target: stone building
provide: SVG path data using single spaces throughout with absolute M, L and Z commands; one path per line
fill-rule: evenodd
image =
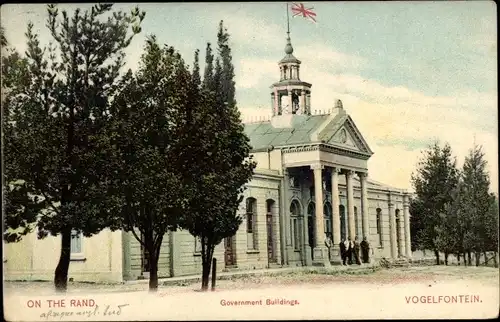
M 216 247 L 214 257 L 218 259 L 218 270 L 243 270 L 287 266 L 326 265 L 339 262 L 338 245 L 342 239 L 367 236 L 375 258 L 411 257 L 409 216 L 409 194 L 403 190 L 387 186 L 369 179 L 367 161 L 373 153 L 339 99 L 335 103 L 335 108 L 327 114 L 312 115 L 311 84 L 300 79 L 300 61 L 293 54 L 293 48 L 288 36 L 284 58 L 279 61 L 279 81 L 270 86 L 272 118 L 267 121 L 245 124 L 245 130 L 251 141 L 253 155 L 258 164 L 254 176 L 244 192 L 244 200 L 238 210 L 244 220 L 236 235 Z M 69 274 L 74 280 L 120 281 L 148 277 L 148 255 L 131 233 L 104 231 L 90 239 L 75 235 L 72 242 L 72 259 Z M 58 260 L 60 243 L 59 238 L 50 237 L 39 241 L 32 233 L 19 243 L 5 245 L 4 270 L 7 279 L 51 279 Z M 199 242 L 186 231 L 169 232 L 163 242 L 159 262 L 159 277 L 201 274 L 201 251 Z M 326 249 L 325 236 L 328 232 L 333 235 L 333 246 L 329 255 Z

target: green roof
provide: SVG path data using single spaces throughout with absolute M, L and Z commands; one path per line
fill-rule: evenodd
M 270 146 L 281 146 L 311 143 L 310 134 L 330 116 L 328 115 L 312 115 L 299 118 L 297 118 L 297 122 L 290 128 L 274 128 L 269 121 L 245 124 L 245 132 L 250 139 L 250 144 L 254 150 L 264 149 Z

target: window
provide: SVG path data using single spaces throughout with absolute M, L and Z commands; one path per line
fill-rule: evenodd
M 248 198 L 246 202 L 246 208 L 247 230 L 247 245 L 248 249 L 257 249 L 257 241 L 256 220 L 257 213 L 256 212 L 256 198 Z
M 356 206 L 354 208 L 355 227 L 355 233 L 357 237 L 358 235 L 358 240 L 360 237 L 360 230 L 358 214 L 358 210 Z
M 71 234 L 71 247 L 70 245 L 71 254 L 82 254 L 82 234 L 74 230 L 73 230 Z
M 194 253 L 197 254 L 201 254 L 202 250 L 202 246 L 200 237 L 194 237 Z
M 328 202 L 326 202 L 324 206 L 324 223 L 325 227 L 324 229 L 325 235 L 328 235 L 332 233 L 332 207 L 330 203 Z
M 346 235 L 347 230 L 346 227 L 345 208 L 343 205 L 339 205 L 340 224 L 340 227 L 341 239 L 344 240 L 347 238 L 347 233 Z
M 315 204 L 314 202 L 310 202 L 308 206 L 307 215 L 308 213 L 308 220 L 307 224 L 308 230 L 308 242 L 310 247 L 314 247 L 315 245 L 314 233 L 315 231 L 315 225 L 314 221 L 315 215 Z
M 266 201 L 266 211 L 267 215 L 272 215 L 273 211 L 273 208 L 272 210 L 274 203 L 274 201 L 270 199 Z
M 300 219 L 296 218 L 291 219 L 293 220 L 294 238 L 294 250 L 300 250 L 300 246 L 301 244 L 300 240 L 301 236 L 300 229 L 299 220 Z
M 400 216 L 400 210 L 398 209 L 397 208 L 395 212 L 396 224 L 396 240 L 397 246 L 398 256 L 401 256 L 401 236 L 400 223 L 401 225 Z
M 293 244 L 294 250 L 299 251 L 301 248 L 301 232 L 299 218 L 301 213 L 300 208 L 300 206 L 297 200 L 293 200 L 290 206 L 291 222 L 291 238 L 293 242 Z
M 379 244 L 382 248 L 383 247 L 383 243 L 382 224 L 382 216 L 381 211 L 383 211 L 379 208 L 377 208 L 376 211 L 376 222 L 377 234 L 379 237 Z

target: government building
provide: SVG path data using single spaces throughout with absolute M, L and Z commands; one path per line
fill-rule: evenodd
M 337 99 L 333 109 L 326 114 L 312 113 L 312 84 L 301 80 L 300 69 L 301 62 L 293 54 L 294 50 L 288 35 L 284 58 L 280 60 L 276 69 L 277 81 L 270 88 L 272 116 L 269 120 L 245 124 L 245 131 L 250 139 L 254 159 L 257 163 L 256 172 L 244 191 L 244 199 L 238 210 L 243 219 L 242 225 L 236 234 L 216 247 L 214 256 L 218 262 L 218 270 L 248 270 L 269 268 L 340 264 L 339 247 L 341 240 L 367 237 L 375 260 L 383 259 L 411 258 L 410 235 L 409 193 L 371 180 L 368 175 L 368 161 L 373 153 L 341 101 Z M 69 278 L 78 281 L 97 281 L 120 282 L 148 277 L 148 255 L 131 233 L 105 230 L 89 239 L 75 234 L 72 239 Z M 60 237 L 49 237 L 38 241 L 36 232 L 24 237 L 20 243 L 4 244 L 4 275 L 6 280 L 52 280 L 59 259 Z M 163 241 L 158 265 L 160 278 L 188 275 L 201 275 L 201 245 L 188 231 L 168 232 Z M 327 235 L 332 236 L 332 247 L 328 250 L 325 243 Z

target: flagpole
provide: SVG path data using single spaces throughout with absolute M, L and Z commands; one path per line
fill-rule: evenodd
M 288 38 L 290 33 L 289 22 L 289 9 L 288 2 L 286 2 L 287 19 L 287 32 Z

